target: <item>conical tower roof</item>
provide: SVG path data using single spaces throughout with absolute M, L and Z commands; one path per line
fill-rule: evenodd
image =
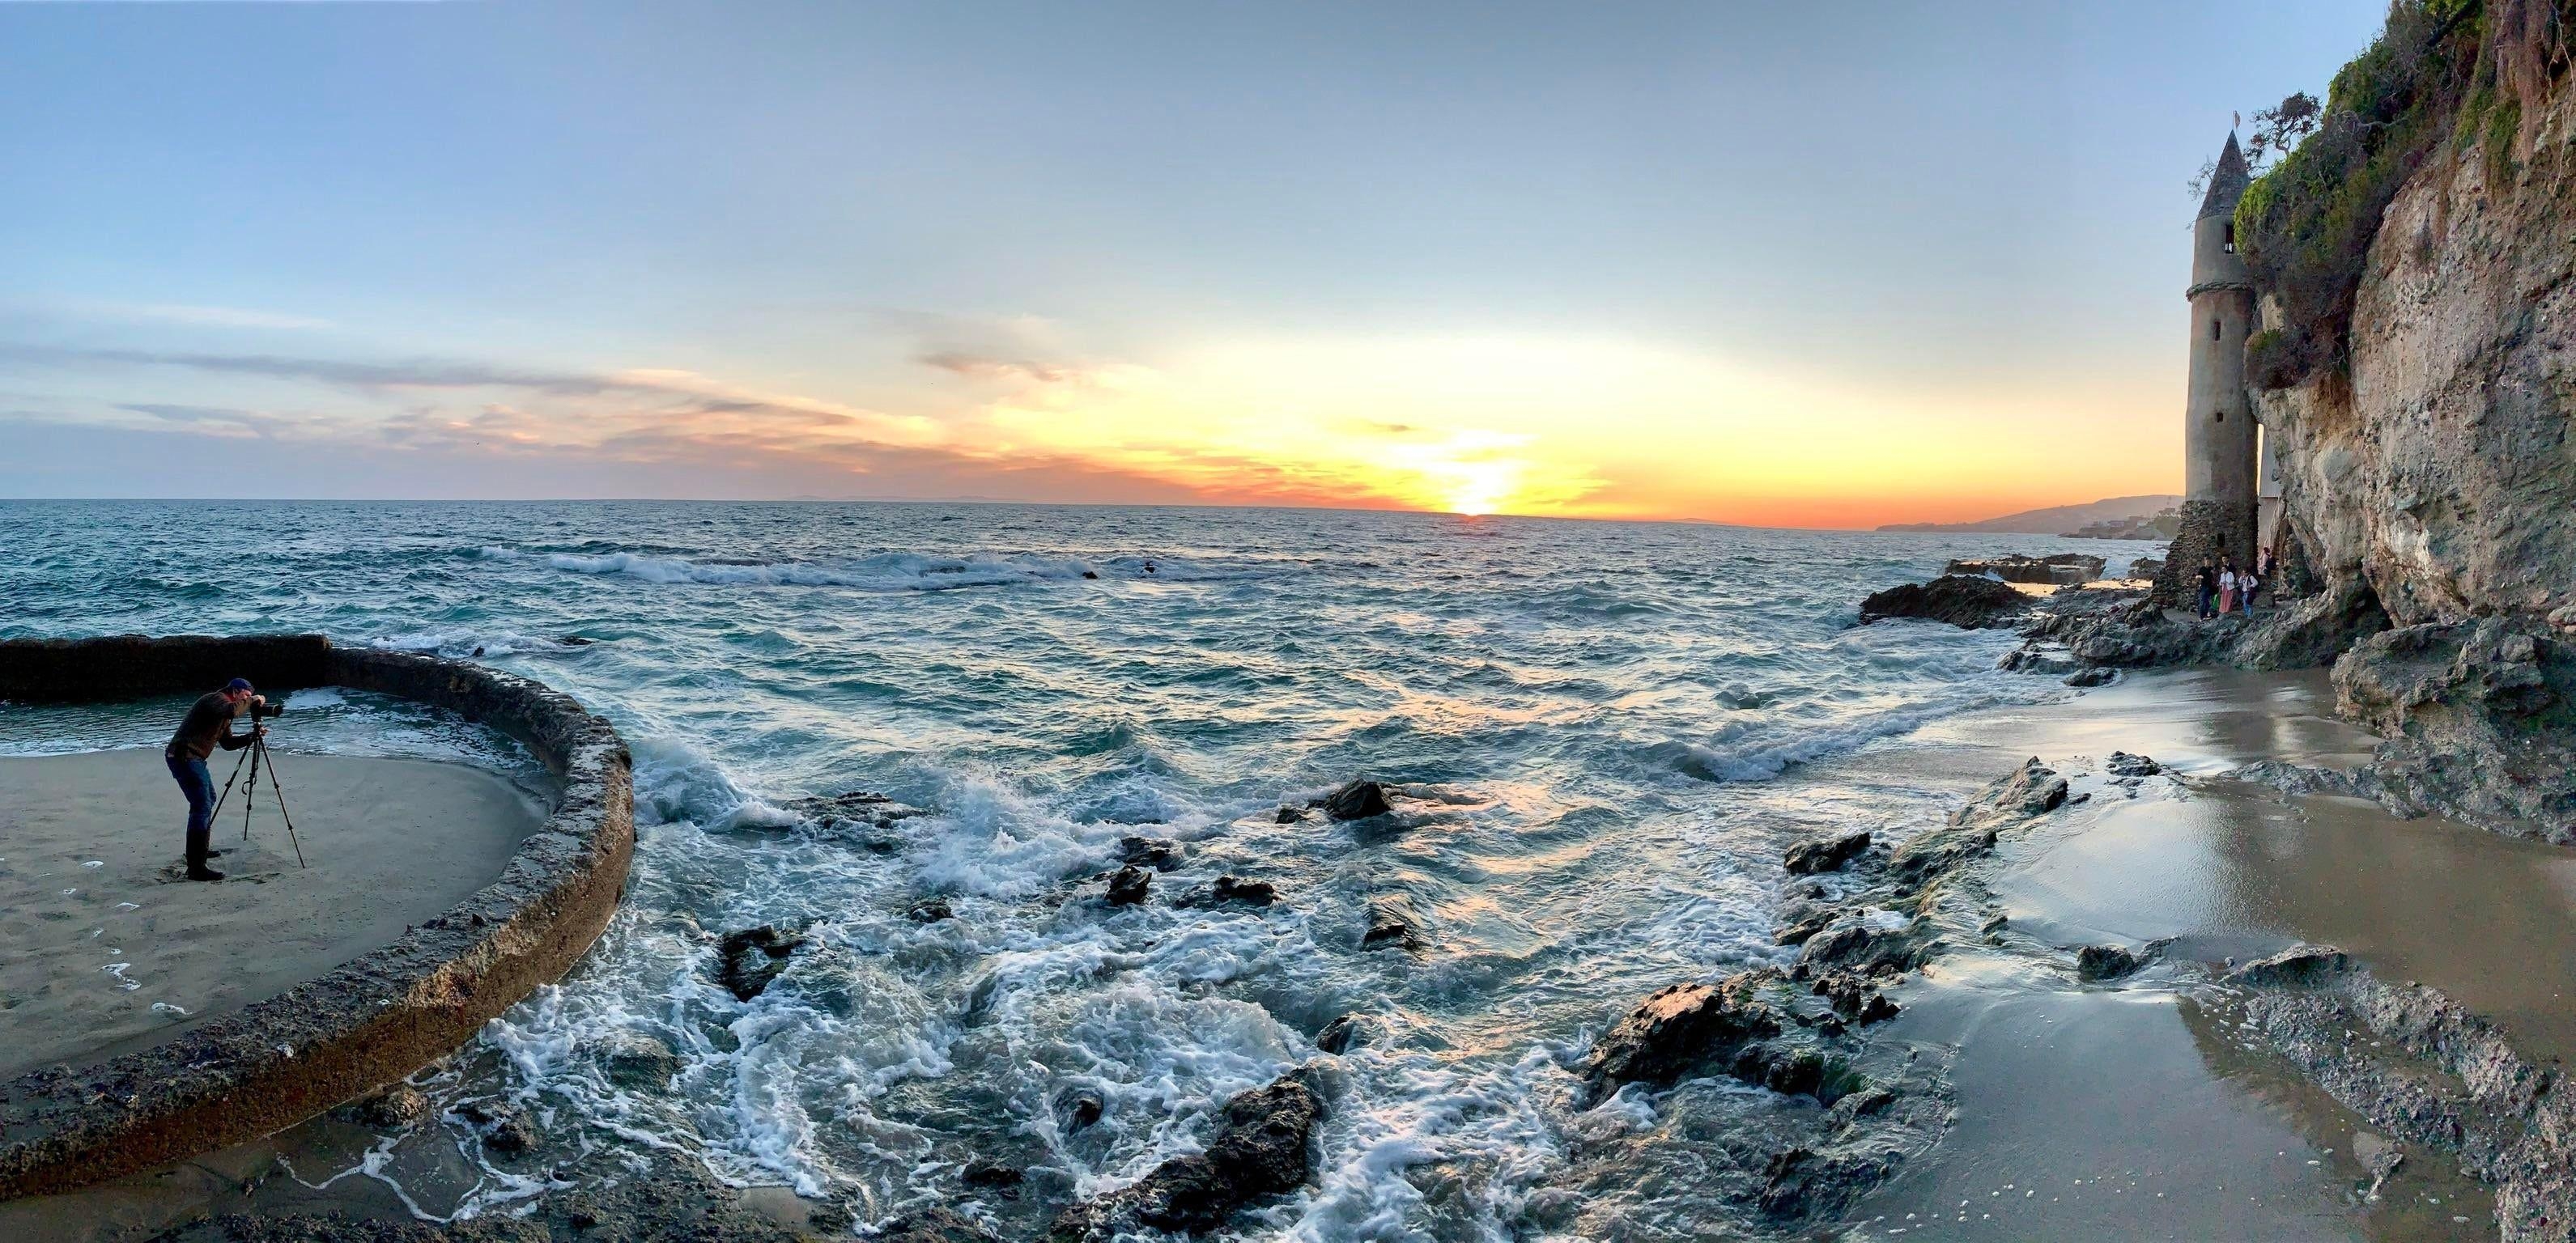
M 2251 180 L 2250 169 L 2243 155 L 2235 133 L 2231 130 L 2225 145 L 2212 170 L 2204 199 L 2198 214 L 2199 218 L 2232 213 Z

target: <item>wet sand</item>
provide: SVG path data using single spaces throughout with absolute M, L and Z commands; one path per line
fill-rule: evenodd
M 0 1076 L 62 1061 L 85 1061 L 155 1044 L 194 1024 L 266 998 L 394 939 L 498 876 L 512 852 L 543 818 L 533 798 L 494 775 L 453 763 L 278 753 L 280 777 L 308 867 L 300 867 L 264 776 L 243 841 L 243 793 L 236 789 L 212 835 L 227 881 L 195 884 L 180 878 L 186 806 L 157 748 L 0 760 L 0 1046 Z M 220 752 L 212 766 L 219 791 L 236 755 Z
M 2332 700 L 2322 676 L 2190 671 L 2137 676 L 2064 705 L 1958 717 L 1916 737 L 1932 748 L 1864 753 L 1832 766 L 1844 781 L 1928 768 L 1972 786 L 2034 753 L 2070 775 L 2077 799 L 2034 833 L 2005 843 L 1985 875 L 2009 926 L 1998 947 L 1958 950 L 1934 963 L 1883 1036 L 1955 1053 L 1956 1122 L 1945 1138 L 1846 1219 L 1860 1238 L 2053 1237 L 2100 1239 L 2430 1239 L 2494 1237 L 2489 1195 L 2438 1153 L 2414 1149 L 2374 1200 L 2357 1152 L 2382 1142 L 2371 1128 L 2200 1003 L 2206 972 L 2304 940 L 2335 943 L 2390 980 L 2421 980 L 2501 1023 L 2526 1055 L 2561 1056 L 2576 1045 L 2576 854 L 2436 820 L 2401 821 L 2358 799 L 2286 796 L 2223 775 L 2256 758 L 2348 765 L 2365 756 L 2370 736 L 2324 716 Z M 2143 944 L 2176 937 L 2159 964 L 2115 984 L 2079 984 L 2068 960 L 2080 944 Z M 2107 781 L 2097 764 L 2114 749 L 2152 756 L 2175 773 L 2132 784 Z

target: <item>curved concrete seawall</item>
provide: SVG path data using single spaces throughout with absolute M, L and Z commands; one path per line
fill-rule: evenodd
M 622 896 L 633 846 L 631 759 L 611 725 L 564 694 L 530 680 L 471 665 L 411 654 L 334 648 L 322 635 L 0 641 L 0 700 L 93 701 L 213 689 L 232 676 L 247 676 L 265 690 L 335 685 L 401 696 L 457 712 L 522 740 L 564 783 L 560 803 L 491 884 L 389 945 L 153 1048 L 95 1063 L 44 1068 L 0 1085 L 0 1199 L 64 1190 L 268 1135 L 401 1078 L 470 1040 L 486 1022 L 570 968 L 601 934 Z

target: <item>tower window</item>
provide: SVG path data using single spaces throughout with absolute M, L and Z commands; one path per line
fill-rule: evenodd
M 2235 253 L 2236 247 L 2232 218 L 2222 223 L 2224 250 L 2228 253 Z
M 2216 422 L 2223 423 L 2226 417 L 2225 411 L 2221 410 L 2214 413 Z
M 2223 336 L 2222 321 L 2213 319 L 2212 324 L 2211 339 L 2214 341 L 2222 340 Z

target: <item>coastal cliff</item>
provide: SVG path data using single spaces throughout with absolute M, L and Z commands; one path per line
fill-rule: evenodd
M 2378 769 L 2388 802 L 2452 811 L 2493 827 L 2576 841 L 2576 780 L 2569 777 L 2576 689 L 2576 455 L 2567 438 L 2576 400 L 2576 75 L 2568 71 L 2572 23 L 2553 0 L 2504 0 L 2459 26 L 2476 40 L 2474 58 L 2412 70 L 2461 78 L 2454 90 L 2410 82 L 2415 99 L 2460 99 L 2455 110 L 2412 121 L 2431 136 L 2416 153 L 2385 149 L 2353 164 L 2347 185 L 2396 160 L 2413 162 L 2366 240 L 2337 356 L 2290 377 L 2258 356 L 2253 371 L 2279 385 L 2256 393 L 2257 411 L 2283 472 L 2285 511 L 2313 618 L 2345 629 L 2335 676 L 2343 712 L 2389 735 Z M 2341 305 L 2326 276 L 2292 263 L 2260 261 L 2269 222 L 2276 249 L 2297 241 L 2262 214 L 2279 206 L 2252 193 L 2240 220 L 2255 248 L 2268 338 L 2299 332 L 2306 308 Z M 2413 37 L 2394 15 L 2382 44 L 2338 77 L 2330 110 L 2361 94 L 2395 41 Z

